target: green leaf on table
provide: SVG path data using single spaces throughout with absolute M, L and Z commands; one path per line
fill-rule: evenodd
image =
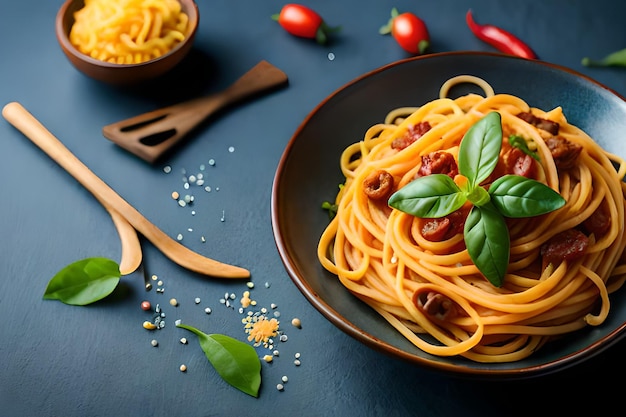
M 44 294 L 43 298 L 58 300 L 66 304 L 73 305 L 87 305 L 102 299 L 111 294 L 119 283 L 121 274 L 119 270 L 119 265 L 114 261 L 106 258 L 97 257 L 83 259 L 70 264 L 58 272 L 49 282 Z
M 258 397 L 258 393 L 261 382 L 261 363 L 255 349 L 250 345 L 228 336 L 220 334 L 206 334 L 195 328 L 178 322 L 176 326 L 187 330 L 197 335 L 201 348 L 209 361 L 224 381 L 243 392 L 252 396 Z
M 587 57 L 583 58 L 582 64 L 589 67 L 600 67 L 617 66 L 621 66 L 626 67 L 626 47 L 625 49 L 619 50 L 612 53 L 599 60 L 594 60 Z

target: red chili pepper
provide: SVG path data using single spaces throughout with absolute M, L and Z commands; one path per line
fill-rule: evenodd
M 466 17 L 466 22 L 470 29 L 476 37 L 503 52 L 529 59 L 536 59 L 537 57 L 530 47 L 511 33 L 493 25 L 486 24 L 482 25 L 475 22 L 472 15 L 471 10 L 468 10 Z

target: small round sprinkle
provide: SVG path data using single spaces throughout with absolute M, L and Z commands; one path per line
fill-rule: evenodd
M 156 275 L 152 275 L 151 278 L 154 282 L 155 281 L 158 279 L 158 276 Z
M 170 299 L 169 303 L 171 304 L 169 305 L 175 306 L 179 305 L 178 304 L 177 300 L 175 298 L 171 298 L 173 299 Z
M 182 372 L 186 372 L 187 370 L 187 366 L 185 364 L 181 364 L 179 368 L 180 371 Z
M 212 311 L 210 307 L 206 307 L 204 310 L 206 314 L 210 314 Z
M 288 377 L 285 375 L 284 377 L 283 375 L 281 379 L 283 383 L 287 383 L 288 381 Z
M 158 345 L 158 341 L 155 339 L 154 338 L 151 342 L 151 344 L 153 347 L 157 347 Z
M 210 159 L 208 162 L 210 166 L 214 166 L 216 162 L 215 161 L 214 159 Z
M 235 151 L 235 148 L 232 146 L 231 145 L 228 149 L 229 150 L 227 151 L 231 153 Z
M 284 388 L 283 384 L 280 384 L 280 383 L 276 385 L 277 390 L 282 391 L 284 390 Z
M 141 309 L 145 311 L 147 311 L 151 309 L 151 303 L 148 301 L 145 301 L 141 302 Z
M 179 233 L 177 236 L 177 240 L 180 241 L 184 240 L 183 239 L 183 235 Z
M 293 318 L 291 322 L 291 323 L 294 327 L 301 328 L 301 320 L 298 318 Z
M 299 359 L 301 356 L 301 354 L 299 353 L 295 353 L 294 357 L 297 359 Z
M 279 356 L 280 354 L 281 353 L 277 350 L 274 350 L 273 353 L 274 356 Z
M 175 191 L 173 193 L 172 191 L 171 197 L 175 200 L 177 200 L 179 197 L 179 193 Z
M 180 343 L 183 344 L 187 344 L 187 339 L 184 337 L 180 339 Z
M 288 336 L 284 334 L 280 335 L 280 341 L 282 342 L 286 342 L 288 340 Z
M 247 287 L 251 289 L 254 288 L 254 283 L 250 281 L 246 283 Z
M 194 301 L 196 303 L 194 304 L 199 304 L 201 301 L 202 300 L 198 297 L 196 297 Z
M 333 61 L 335 58 L 335 54 L 331 52 L 329 52 L 327 56 L 329 61 Z
M 295 361 L 294 359 L 294 365 L 296 366 L 300 366 L 301 364 L 300 360 L 296 359 Z
M 157 283 L 158 286 L 162 286 L 163 285 L 163 281 L 161 280 L 160 279 Z
M 170 173 L 172 169 L 171 170 L 171 166 L 167 165 L 163 167 L 163 170 L 165 174 Z

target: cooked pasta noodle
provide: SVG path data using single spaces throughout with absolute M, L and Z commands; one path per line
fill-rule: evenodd
M 119 64 L 134 64 L 144 62 L 164 55 L 185 39 L 188 17 L 181 9 L 179 0 L 85 0 L 85 6 L 75 13 L 75 21 L 70 32 L 70 42 L 78 48 L 80 52 L 102 61 Z
M 567 121 L 560 107 L 547 111 L 531 107 L 519 97 L 495 93 L 484 80 L 462 75 L 442 85 L 440 97 L 420 107 L 400 108 L 390 111 L 384 121 L 371 127 L 362 140 L 347 147 L 339 159 L 345 181 L 336 197 L 336 214 L 320 237 L 317 256 L 324 268 L 334 274 L 349 291 L 368 304 L 413 344 L 425 352 L 440 356 L 462 356 L 476 362 L 513 362 L 529 356 L 552 338 L 590 326 L 602 325 L 610 310 L 609 294 L 619 289 L 626 278 L 626 260 L 622 258 L 626 242 L 624 231 L 626 161 L 605 151 L 587 134 Z M 534 164 L 533 177 L 559 193 L 567 201 L 561 209 L 537 217 L 506 219 L 510 240 L 510 260 L 503 284 L 498 288 L 485 279 L 469 257 L 461 230 L 441 238 L 429 238 L 429 231 L 438 225 L 389 207 L 386 199 L 381 202 L 369 197 L 364 187 L 370 175 L 381 170 L 392 175 L 394 192 L 416 179 L 426 158 L 442 151 L 457 158 L 461 138 L 475 122 L 493 110 L 500 114 L 504 136 L 499 165 L 513 148 L 509 142 L 511 135 L 524 138 L 528 151 L 516 160 Z M 484 89 L 485 95 L 470 94 L 454 99 L 447 98 L 449 89 L 459 82 L 472 82 Z M 567 232 L 580 231 L 587 246 L 577 257 L 568 258 L 565 253 L 576 248 L 581 241 L 569 242 Z M 576 149 L 579 153 L 561 155 L 553 149 L 553 138 Z M 563 260 L 547 259 L 552 241 L 563 254 Z M 426 124 L 428 128 L 408 140 L 418 127 Z M 526 155 L 536 155 L 536 162 L 528 162 Z M 520 114 L 530 114 L 536 119 L 528 121 Z M 558 123 L 558 134 L 549 130 Z M 462 216 L 450 221 L 465 222 Z

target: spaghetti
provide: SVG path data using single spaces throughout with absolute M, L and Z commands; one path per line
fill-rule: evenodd
M 462 356 L 476 362 L 513 362 L 527 357 L 551 339 L 583 328 L 602 324 L 610 310 L 609 294 L 620 288 L 626 279 L 626 259 L 621 259 L 626 243 L 624 231 L 626 160 L 605 151 L 582 130 L 568 122 L 560 107 L 547 111 L 531 107 L 519 97 L 494 93 L 489 84 L 476 77 L 462 76 L 450 80 L 442 86 L 439 98 L 419 107 L 407 107 L 391 110 L 383 122 L 370 127 L 362 140 L 347 147 L 339 159 L 345 181 L 335 199 L 336 213 L 319 240 L 318 256 L 323 267 L 335 275 L 347 289 L 370 306 L 419 349 L 437 356 Z M 506 219 L 510 242 L 510 258 L 502 286 L 496 286 L 487 281 L 471 260 L 464 242 L 463 229 L 468 210 L 462 208 L 443 219 L 423 219 L 392 208 L 387 204 L 388 193 L 381 199 L 374 194 L 390 184 L 393 191 L 397 191 L 418 177 L 440 172 L 455 177 L 460 142 L 471 126 L 488 113 L 494 111 L 500 113 L 503 137 L 498 165 L 484 186 L 504 174 L 513 173 L 532 178 L 557 191 L 567 201 L 561 209 L 535 217 Z M 486 95 L 470 94 L 454 99 L 447 98 L 449 88 L 460 82 L 476 83 Z
M 70 32 L 70 41 L 81 52 L 95 59 L 116 64 L 136 64 L 160 57 L 168 52 L 185 39 L 188 17 L 182 10 L 179 0 L 85 0 L 85 6 L 75 13 L 75 21 Z

